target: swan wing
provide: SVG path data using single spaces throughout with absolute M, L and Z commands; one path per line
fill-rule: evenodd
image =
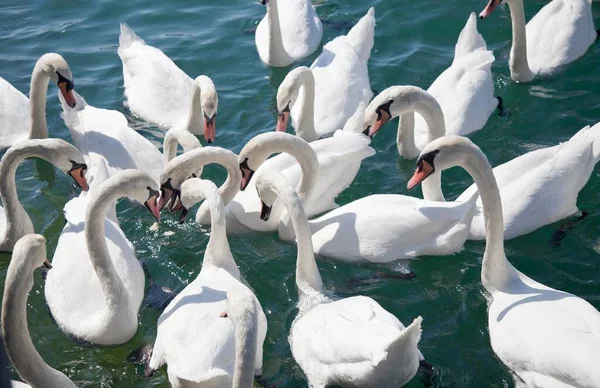
M 346 36 L 347 40 L 351 44 L 355 51 L 359 56 L 362 62 L 366 65 L 370 56 L 371 51 L 374 44 L 375 15 L 375 11 L 372 6 L 368 11 L 351 29 Z
M 183 124 L 188 116 L 193 86 L 193 80 L 159 49 L 146 44 L 130 27 L 122 22 L 118 53 L 123 65 L 125 95 L 129 107 L 133 113 L 145 120 L 164 127 L 172 127 Z
M 231 320 L 220 318 L 221 313 L 226 311 L 226 296 L 229 291 L 241 291 L 250 292 L 248 288 L 222 268 L 203 268 L 199 276 L 191 283 L 172 301 L 159 318 L 157 336 L 154 348 L 168 366 L 169 374 L 173 374 L 180 378 L 196 382 L 205 382 L 210 380 L 226 378 L 229 383 L 233 375 L 235 355 L 235 341 L 234 328 Z M 259 320 L 258 350 L 256 369 L 262 368 L 262 348 L 266 332 L 266 319 L 260 307 Z M 159 365 L 154 355 L 149 365 L 154 368 Z
M 586 0 L 553 0 L 541 9 L 529 22 L 526 27 L 527 45 L 527 55 L 530 68 L 535 73 L 545 73 L 550 72 L 557 67 L 569 63 L 582 56 L 596 39 L 597 35 L 595 30 L 590 2 Z
M 491 344 L 498 357 L 523 380 L 527 386 L 577 387 L 593 387 L 600 386 L 600 356 L 597 351 L 600 346 L 600 313 L 586 301 L 573 295 L 546 287 L 521 275 L 525 284 L 512 294 L 503 294 L 495 293 L 489 312 L 489 321 Z
M 149 173 L 158 183 L 164 164 L 164 159 L 157 147 L 129 126 L 126 118 L 122 113 L 114 110 L 101 109 L 88 105 L 82 97 L 73 92 L 78 103 L 75 109 L 68 108 L 60 97 L 64 107 L 61 115 L 70 131 L 75 145 L 81 151 L 92 172 L 103 159 L 106 163 L 110 176 L 116 171 L 128 169 L 139 169 Z
M 372 195 L 352 202 L 310 221 L 313 244 L 316 253 L 351 261 L 364 260 L 381 263 L 423 255 L 437 255 L 454 253 L 460 251 L 469 233 L 475 199 L 468 202 L 435 202 L 402 195 Z
M 0 121 L 3 125 L 0 125 L 0 150 L 6 148 L 10 147 L 23 141 L 28 139 L 31 127 L 30 106 L 29 100 L 24 94 L 19 91 L 6 80 L 0 77 Z

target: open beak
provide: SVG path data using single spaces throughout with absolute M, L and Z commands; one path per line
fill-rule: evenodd
M 278 118 L 276 127 L 276 131 L 279 132 L 286 132 L 290 113 L 289 108 L 288 108 L 284 110 L 278 115 Z
M 169 209 L 170 212 L 175 212 L 183 208 L 183 206 L 181 202 L 181 192 L 179 191 L 177 191 L 170 204 Z
M 436 170 L 427 162 L 423 160 L 419 165 L 413 176 L 409 181 L 407 185 L 408 190 L 411 190 L 423 181 Z
M 158 196 L 159 195 L 155 194 L 150 196 L 146 202 L 144 203 L 146 208 L 150 211 L 155 218 L 157 222 L 160 222 L 160 209 L 158 205 Z
M 186 217 L 189 212 L 189 209 L 185 208 L 186 207 L 181 206 L 182 211 L 180 217 L 178 221 L 181 225 L 182 224 L 185 222 Z
M 84 191 L 88 191 L 89 190 L 89 186 L 84 173 L 87 168 L 87 166 L 83 165 L 78 165 L 78 166 L 71 169 L 68 173 L 75 181 L 78 186 Z
M 43 264 L 43 267 L 48 270 L 52 269 L 53 268 L 49 260 L 46 258 Z
M 56 85 L 58 86 L 63 97 L 65 101 L 69 107 L 74 108 L 76 105 L 76 101 L 72 91 L 74 89 L 69 87 L 69 83 L 65 81 L 61 82 L 60 82 Z
M 161 193 L 160 198 L 158 204 L 159 209 L 162 210 L 162 209 L 172 197 L 175 191 L 171 185 L 170 180 L 170 179 L 161 185 Z
M 373 138 L 378 132 L 391 118 L 391 114 L 387 111 L 383 109 L 379 111 L 379 115 L 377 120 L 372 127 L 367 128 L 367 130 L 365 130 L 365 134 L 371 138 Z
M 484 9 L 479 15 L 480 19 L 483 19 L 489 16 L 502 1 L 503 0 L 489 0 L 488 4 L 487 5 Z
M 240 191 L 244 191 L 248 185 L 255 171 L 252 170 L 247 168 L 241 167 L 240 168 L 240 169 L 242 173 L 242 179 L 240 185 Z
M 273 206 L 267 206 L 261 199 L 261 208 L 260 219 L 264 221 L 268 221 L 269 218 L 271 213 L 272 207 Z
M 206 142 L 210 144 L 211 143 L 215 141 L 216 135 L 216 114 L 215 114 L 210 118 L 205 115 L 204 116 L 204 137 Z

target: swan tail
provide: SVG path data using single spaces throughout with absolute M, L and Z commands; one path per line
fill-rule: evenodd
M 573 135 L 569 141 L 569 143 L 580 140 L 587 141 L 591 141 L 592 148 L 592 152 L 595 163 L 600 162 L 600 123 L 596 123 L 593 127 L 587 126 L 578 131 L 575 135 Z
M 363 101 L 361 101 L 354 114 L 348 119 L 343 128 L 343 132 L 358 133 L 362 133 L 364 129 L 363 127 L 366 108 L 366 103 Z
M 421 329 L 422 317 L 418 315 L 409 326 L 405 328 L 393 342 L 391 342 L 382 354 L 376 355 L 372 361 L 375 366 L 386 358 L 388 354 L 406 354 L 409 349 L 414 348 L 417 350 L 417 354 L 421 355 L 417 348 L 417 346 L 421 338 L 422 328 Z
M 346 36 L 351 45 L 352 45 L 361 59 L 365 64 L 368 62 L 372 48 L 374 44 L 375 12 L 373 7 L 371 7 L 365 16 L 362 17 L 351 29 Z
M 134 43 L 138 42 L 144 44 L 145 44 L 144 40 L 137 35 L 126 23 L 121 23 L 120 26 L 119 45 L 119 49 L 125 49 L 131 47 Z
M 469 17 L 465 26 L 460 34 L 455 47 L 455 61 L 468 55 L 478 50 L 487 51 L 487 45 L 482 35 L 478 32 L 477 25 L 477 19 L 475 14 L 473 11 Z M 492 53 L 492 60 L 490 63 L 494 61 Z M 490 55 L 491 51 L 489 51 Z

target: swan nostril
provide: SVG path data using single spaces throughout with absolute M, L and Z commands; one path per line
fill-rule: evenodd
M 208 144 L 211 144 L 212 142 L 211 138 L 210 140 L 209 138 L 207 141 Z

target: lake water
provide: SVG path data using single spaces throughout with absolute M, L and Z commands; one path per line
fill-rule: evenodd
M 260 62 L 255 48 L 253 30 L 265 12 L 264 6 L 249 0 L 207 1 L 180 0 L 167 2 L 101 0 L 84 2 L 3 0 L 0 6 L 0 75 L 27 94 L 33 63 L 45 52 L 60 52 L 70 64 L 78 91 L 91 105 L 123 111 L 145 135 L 159 142 L 162 131 L 132 118 L 123 105 L 122 66 L 117 54 L 119 23 L 125 20 L 146 42 L 161 49 L 192 77 L 202 73 L 211 76 L 216 85 L 220 101 L 216 145 L 238 152 L 248 139 L 275 126 L 275 91 L 290 68 L 270 69 Z M 420 314 L 424 319 L 420 349 L 436 370 L 429 382 L 418 374 L 407 386 L 464 387 L 513 387 L 512 377 L 491 350 L 487 328 L 486 302 L 480 281 L 480 265 L 485 243 L 468 241 L 463 252 L 450 256 L 432 257 L 384 266 L 318 261 L 326 287 L 340 296 L 369 295 L 406 324 Z M 521 86 L 510 80 L 507 62 L 511 36 L 508 9 L 503 6 L 488 19 L 479 22 L 479 29 L 497 58 L 493 68 L 496 94 L 503 97 L 509 115 L 491 117 L 484 129 L 471 136 L 495 166 L 528 151 L 565 141 L 583 126 L 600 121 L 600 44 L 594 44 L 585 56 L 554 77 Z M 314 3 L 325 26 L 324 43 L 345 32 L 373 5 L 376 11 L 375 45 L 368 65 L 373 89 L 377 92 L 397 83 L 426 87 L 452 62 L 455 42 L 471 11 L 480 12 L 486 0 L 374 0 L 319 0 Z M 69 375 L 80 387 L 168 387 L 165 367 L 149 379 L 144 378 L 141 369 L 125 360 L 131 351 L 154 341 L 159 311 L 143 306 L 140 312 L 140 326 L 136 336 L 124 346 L 108 347 L 81 345 L 62 333 L 51 320 L 43 295 L 43 281 L 38 274 L 29 301 L 28 318 L 33 341 L 47 363 Z M 296 247 L 279 241 L 275 234 L 230 239 L 231 249 L 244 276 L 256 291 L 269 320 L 263 370 L 266 381 L 278 387 L 306 387 L 306 383 L 288 348 L 287 335 L 296 311 L 297 294 L 294 281 Z M 590 212 L 588 219 L 571 230 L 559 248 L 547 244 L 559 224 L 551 225 L 506 243 L 507 256 L 518 269 L 544 284 L 579 295 L 600 309 L 599 203 L 600 177 L 597 170 L 579 196 L 579 207 Z M 158 233 L 147 231 L 153 220 L 143 207 L 123 200 L 118 207 L 122 228 L 136 247 L 138 258 L 146 262 L 155 282 L 180 291 L 199 271 L 209 232 L 194 225 L 177 226 L 174 217 L 166 215 Z M 19 195 L 38 232 L 47 237 L 50 258 L 65 221 L 61 210 L 69 198 L 78 194 L 67 177 L 43 162 L 25 161 L 18 171 Z M 406 183 L 414 171 L 414 162 L 398 158 L 392 123 L 371 143 L 378 153 L 365 161 L 353 185 L 338 197 L 341 204 L 375 193 L 406 193 Z M 51 136 L 71 140 L 62 120 L 55 86 L 50 86 L 47 114 Z M 467 173 L 456 168 L 443 175 L 446 198 L 454 198 L 471 183 Z M 377 273 L 392 274 L 407 267 L 418 275 L 410 281 L 373 276 Z M 526 0 L 528 19 L 548 2 L 543 0 Z M 210 166 L 205 175 L 219 183 L 224 180 L 224 170 Z M 0 282 L 2 287 L 10 256 L 0 254 Z M 308 66 L 318 53 L 298 63 Z M 595 3 L 594 14 L 600 16 L 600 4 Z M 172 237 L 163 236 L 164 231 L 176 231 Z M 421 195 L 419 188 L 409 195 Z

